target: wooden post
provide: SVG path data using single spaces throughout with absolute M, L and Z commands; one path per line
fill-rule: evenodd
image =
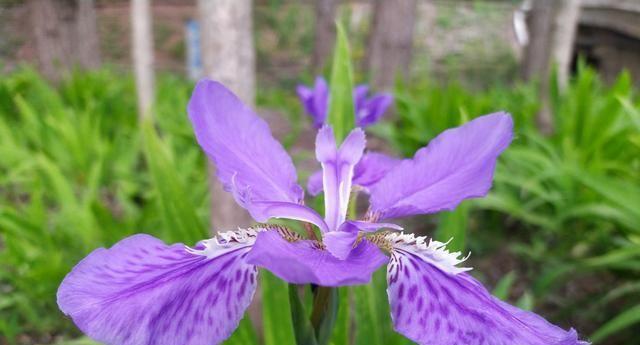
M 131 5 L 132 49 L 137 96 L 138 106 L 138 116 L 142 120 L 150 116 L 154 98 L 153 39 L 150 0 L 132 0 Z
M 557 69 L 558 82 L 561 88 L 568 84 L 572 54 L 579 16 L 580 6 L 580 0 L 534 0 L 528 20 L 530 40 L 525 49 L 522 67 L 523 77 L 527 80 L 536 80 L 539 84 L 541 107 L 536 119 L 539 130 L 544 134 L 551 134 L 554 129 L 552 114 L 549 102 L 550 81 L 549 79 L 552 67 L 555 65 Z
M 325 66 L 326 62 L 332 51 L 335 40 L 336 29 L 335 26 L 336 11 L 339 4 L 339 0 L 317 0 L 315 4 L 315 16 L 316 18 L 315 29 L 314 50 L 312 58 L 312 66 L 315 73 L 320 73 Z
M 235 93 L 242 101 L 253 106 L 255 95 L 255 56 L 252 27 L 252 0 L 198 0 L 198 7 L 200 18 L 201 38 L 204 72 L 206 76 L 221 82 Z M 212 201 L 211 224 L 213 230 L 229 230 L 250 225 L 252 221 L 247 212 L 236 204 L 231 194 L 224 191 L 220 183 L 215 176 L 215 167 L 211 164 L 210 185 Z
M 97 68 L 100 64 L 99 41 L 94 4 L 93 0 L 28 0 L 28 6 L 38 62 L 41 73 L 50 80 L 57 81 L 75 65 L 86 69 Z
M 396 77 L 399 72 L 406 76 L 408 72 L 412 57 L 414 30 L 417 6 L 417 0 L 375 0 L 372 28 L 369 40 L 367 59 L 367 69 L 371 73 L 373 85 L 378 89 L 388 89 L 392 88 Z

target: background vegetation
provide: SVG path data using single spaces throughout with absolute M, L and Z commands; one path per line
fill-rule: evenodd
M 428 80 L 410 85 L 396 85 L 396 114 L 370 130 L 372 134 L 390 145 L 398 155 L 409 156 L 437 133 L 475 116 L 502 109 L 512 112 L 516 122 L 516 140 L 499 161 L 494 189 L 486 199 L 467 202 L 455 212 L 415 220 L 412 230 L 445 239 L 455 236 L 453 246 L 472 251 L 471 265 L 479 268 L 475 273 L 500 297 L 525 308 L 537 310 L 564 327 L 574 326 L 595 342 L 611 344 L 632 344 L 640 319 L 640 104 L 636 91 L 624 73 L 613 86 L 603 86 L 594 72 L 582 66 L 566 92 L 551 91 L 556 133 L 544 138 L 535 130 L 536 90 L 531 84 L 492 88 L 473 92 L 455 84 L 439 85 Z M 55 292 L 60 281 L 76 262 L 96 247 L 109 245 L 136 232 L 151 233 L 167 241 L 192 243 L 207 236 L 208 212 L 207 171 L 205 158 L 196 144 L 184 110 L 193 83 L 168 75 L 160 76 L 155 125 L 137 126 L 133 82 L 129 76 L 108 70 L 74 74 L 54 88 L 26 67 L 0 79 L 0 339 L 0 343 L 47 343 L 71 338 L 78 333 L 56 308 Z M 377 273 L 373 285 L 343 289 L 342 307 L 334 344 L 344 344 L 350 338 L 357 344 L 400 344 L 408 342 L 391 330 L 386 300 L 384 272 Z M 286 284 L 262 272 L 262 312 L 254 328 L 248 318 L 228 343 L 247 344 L 261 339 L 266 344 L 285 344 L 292 338 L 288 309 L 281 307 L 289 303 Z M 285 142 L 292 145 L 307 123 L 291 89 L 260 89 L 259 106 L 278 111 L 293 124 L 293 130 Z

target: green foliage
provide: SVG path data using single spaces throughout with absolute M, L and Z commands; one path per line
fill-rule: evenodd
M 503 278 L 493 285 L 495 294 L 526 309 L 536 309 L 564 327 L 572 325 L 601 343 L 632 343 L 640 322 L 638 316 L 640 278 L 640 102 L 626 74 L 611 86 L 602 85 L 593 72 L 583 67 L 565 91 L 552 90 L 551 102 L 556 130 L 549 138 L 539 135 L 534 124 L 539 99 L 533 86 L 518 85 L 473 92 L 455 84 L 442 86 L 424 81 L 414 85 L 398 85 L 396 92 L 397 116 L 393 121 L 379 124 L 369 130 L 389 141 L 402 155 L 409 156 L 443 130 L 493 110 L 509 110 L 515 117 L 516 139 L 498 162 L 494 187 L 488 198 L 464 202 L 456 211 L 437 216 L 436 237 L 444 241 L 452 237 L 451 249 L 473 251 L 472 267 L 502 246 L 517 259 L 520 266 L 505 268 Z M 0 342 L 14 343 L 19 335 L 54 334 L 70 340 L 79 333 L 57 309 L 55 291 L 66 273 L 83 257 L 97 247 L 108 246 L 136 232 L 147 232 L 168 241 L 191 243 L 206 236 L 208 220 L 207 162 L 194 139 L 185 111 L 192 84 L 169 75 L 158 78 L 158 103 L 154 106 L 155 124 L 138 125 L 132 79 L 107 70 L 74 75 L 54 88 L 26 68 L 1 78 L 0 82 Z M 385 271 L 380 270 L 369 285 L 339 289 L 339 307 L 330 344 L 411 344 L 392 329 L 386 292 Z M 261 281 L 262 327 L 255 327 L 247 316 L 227 344 L 294 344 L 288 285 L 262 270 Z M 290 146 L 302 130 L 300 108 L 291 91 L 260 89 L 258 103 L 285 112 L 293 127 L 284 144 Z M 308 288 L 298 295 L 299 316 L 312 313 L 313 295 Z M 574 293 L 581 279 L 590 279 L 588 293 Z M 63 344 L 94 344 L 85 338 L 59 342 Z M 307 159 L 313 155 L 300 152 L 293 159 Z M 559 287 L 572 286 L 569 296 Z
M 337 24 L 337 35 L 330 81 L 330 91 L 327 123 L 332 126 L 336 137 L 336 142 L 339 143 L 345 138 L 351 129 L 355 127 L 355 113 L 352 93 L 353 87 L 353 75 L 348 42 L 345 31 L 342 25 Z
M 535 114 L 538 110 L 535 88 L 525 85 L 517 85 L 511 88 L 495 87 L 480 93 L 472 93 L 454 84 L 441 86 L 424 83 L 409 87 L 398 85 L 396 102 L 398 113 L 396 121 L 378 127 L 375 132 L 387 138 L 407 157 L 444 129 L 457 125 L 461 118 L 469 118 L 500 110 L 508 110 L 514 116 L 516 136 L 510 148 L 501 156 L 495 175 L 494 187 L 487 198 L 465 202 L 471 209 L 459 208 L 454 212 L 441 214 L 436 236 L 443 241 L 456 235 L 463 239 L 467 236 L 459 227 L 469 223 L 469 230 L 480 229 L 468 245 L 477 253 L 505 245 L 531 267 L 532 294 L 525 293 L 519 303 L 525 306 L 551 297 L 561 285 L 583 277 L 607 273 L 624 282 L 637 282 L 640 277 L 640 236 L 640 104 L 627 74 L 622 74 L 614 85 L 604 86 L 593 71 L 582 65 L 566 90 L 553 89 L 550 96 L 555 132 L 546 138 L 536 130 Z M 617 299 L 618 307 L 597 312 L 594 306 L 580 315 L 585 318 L 600 323 L 633 310 L 640 301 L 637 295 L 626 300 Z M 601 337 L 624 330 L 619 325 L 639 324 L 638 320 L 627 316 L 623 322 L 608 324 L 593 335 Z M 501 298 L 506 298 L 512 283 L 508 274 L 500 283 L 497 291 Z M 576 296 L 574 303 L 567 303 L 559 314 L 574 314 L 583 307 Z M 588 299 L 595 300 L 607 294 L 610 286 L 602 284 Z M 514 243 L 505 243 L 508 235 Z M 456 251 L 462 247 L 454 243 Z M 468 222 L 470 216 L 475 222 Z

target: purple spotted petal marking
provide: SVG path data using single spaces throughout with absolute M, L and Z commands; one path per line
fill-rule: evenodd
M 134 235 L 119 242 L 109 249 L 97 249 L 84 259 L 66 276 L 57 293 L 58 305 L 65 314 L 69 315 L 81 330 L 94 339 L 107 344 L 130 345 L 172 344 L 191 345 L 207 345 L 220 343 L 230 335 L 239 323 L 255 292 L 257 271 L 255 267 L 246 263 L 245 258 L 255 237 L 255 232 L 240 243 L 236 238 L 220 245 L 205 247 L 207 241 L 200 245 L 208 255 L 203 255 L 180 244 L 168 245 L 149 235 Z
M 459 344 L 478 345 L 584 345 L 588 343 L 578 341 L 576 332 L 572 329 L 567 331 L 551 324 L 536 314 L 518 309 L 491 296 L 481 284 L 464 271 L 469 269 L 456 267 L 462 260 L 458 258 L 459 253 L 449 253 L 440 242 L 425 242 L 423 237 L 393 233 L 386 237 L 393 247 L 390 261 L 387 268 L 388 293 L 394 327 L 397 331 L 421 345 L 455 345 Z

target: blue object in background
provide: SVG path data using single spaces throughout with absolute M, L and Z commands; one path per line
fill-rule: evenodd
M 191 19 L 185 23 L 186 41 L 186 66 L 190 80 L 197 80 L 201 78 L 203 74 L 203 68 L 201 55 L 200 36 L 200 27 L 198 21 Z

